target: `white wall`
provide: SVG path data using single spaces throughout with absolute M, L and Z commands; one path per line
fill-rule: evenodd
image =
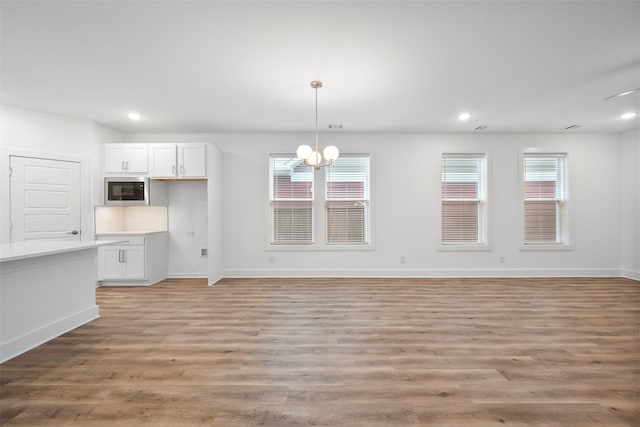
M 527 275 L 616 276 L 621 272 L 636 279 L 640 268 L 638 196 L 640 160 L 638 130 L 623 135 L 545 134 L 493 135 L 417 134 L 321 134 L 321 145 L 336 144 L 342 152 L 372 152 L 374 188 L 372 202 L 376 217 L 375 251 L 271 251 L 268 247 L 268 155 L 272 152 L 293 152 L 300 143 L 312 141 L 311 134 L 208 134 L 124 135 L 87 121 L 2 106 L 2 147 L 23 150 L 83 157 L 88 160 L 93 181 L 91 199 L 100 204 L 101 185 L 100 166 L 103 142 L 208 142 L 209 182 L 202 188 L 190 189 L 183 194 L 175 186 L 172 205 L 188 203 L 196 213 L 195 201 L 207 199 L 209 259 L 200 258 L 199 252 L 202 242 L 191 239 L 199 251 L 172 265 L 174 275 L 198 273 L 209 274 L 209 284 L 222 277 L 247 276 L 509 276 Z M 530 147 L 569 153 L 573 251 L 520 251 L 518 245 L 518 151 Z M 491 176 L 491 252 L 441 252 L 437 251 L 439 214 L 438 151 L 466 151 L 489 153 Z M 188 211 L 179 209 L 172 214 L 177 218 Z M 400 256 L 406 257 L 406 264 L 400 264 Z
M 90 121 L 52 114 L 39 112 L 5 105 L 0 105 L 0 113 L 2 124 L 0 134 L 2 153 L 1 171 L 2 181 L 2 242 L 8 241 L 8 201 L 9 193 L 6 189 L 8 185 L 8 154 L 37 155 L 68 160 L 76 160 L 81 162 L 81 175 L 82 183 L 90 183 L 82 188 L 82 240 L 93 240 L 93 206 L 101 203 L 101 174 L 100 169 L 102 142 L 113 142 L 123 137 L 120 133 Z
M 621 161 L 620 165 L 621 187 L 621 263 L 622 275 L 629 278 L 640 280 L 640 129 L 626 133 L 621 136 Z
M 268 251 L 268 156 L 270 152 L 293 152 L 302 141 L 311 141 L 311 135 L 273 134 L 215 135 L 214 143 L 223 150 L 225 277 L 248 276 L 536 276 L 560 275 L 581 276 L 616 276 L 620 274 L 619 182 L 620 146 L 618 135 L 510 135 L 324 134 L 320 138 L 322 145 L 336 144 L 343 152 L 372 152 L 374 187 L 372 203 L 376 216 L 376 249 L 372 251 L 316 251 L 310 250 Z M 567 251 L 520 251 L 518 236 L 518 171 L 519 149 L 534 148 L 569 153 L 572 239 L 574 249 Z M 437 248 L 439 233 L 439 198 L 438 151 L 488 152 L 492 177 L 490 187 L 492 251 L 483 252 L 439 252 Z M 400 264 L 400 256 L 406 257 L 406 264 Z M 500 256 L 505 256 L 505 264 L 500 263 Z
M 224 277 L 224 254 L 223 237 L 224 233 L 223 202 L 222 157 L 222 153 L 217 147 L 210 145 L 207 149 L 207 156 L 208 180 L 207 184 L 208 196 L 208 213 L 209 237 L 208 282 L 211 286 Z
M 208 248 L 208 228 L 207 181 L 185 181 L 183 182 L 168 182 L 168 189 L 169 259 L 168 271 L 169 277 L 208 277 L 208 259 L 201 256 L 201 248 Z

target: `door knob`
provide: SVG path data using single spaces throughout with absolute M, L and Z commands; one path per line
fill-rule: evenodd
M 70 234 L 75 235 L 79 234 L 79 231 L 77 230 L 73 230 L 69 232 L 66 232 L 66 234 Z

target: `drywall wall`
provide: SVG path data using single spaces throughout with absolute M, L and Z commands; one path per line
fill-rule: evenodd
M 207 163 L 208 179 L 207 183 L 208 201 L 209 252 L 208 263 L 208 282 L 211 286 L 224 277 L 224 254 L 223 237 L 224 233 L 223 206 L 222 154 L 218 148 L 210 144 L 207 148 Z
M 621 232 L 621 263 L 622 275 L 629 278 L 640 280 L 640 130 L 635 130 L 621 135 L 621 155 L 620 170 L 621 184 L 620 188 L 621 194 L 621 218 L 620 222 Z
M 620 194 L 619 190 L 620 137 L 616 135 L 527 135 L 321 134 L 321 145 L 336 144 L 342 152 L 370 152 L 373 160 L 372 169 L 373 178 L 372 207 L 375 212 L 375 249 L 355 251 L 297 249 L 282 251 L 268 247 L 268 157 L 270 152 L 293 152 L 299 144 L 312 139 L 310 135 L 279 134 L 215 135 L 214 143 L 223 151 L 223 186 L 225 277 L 255 276 L 607 276 L 620 274 Z M 569 156 L 571 250 L 555 251 L 522 251 L 519 246 L 518 213 L 519 151 L 530 148 L 553 152 L 567 152 Z M 490 251 L 438 251 L 439 227 L 439 198 L 438 155 L 441 151 L 487 152 L 490 164 Z
M 169 277 L 208 277 L 208 258 L 201 256 L 201 249 L 208 249 L 208 228 L 207 181 L 176 181 L 168 183 L 168 190 L 169 260 L 168 271 Z
M 2 151 L 1 176 L 7 177 L 8 158 L 10 154 L 43 156 L 41 157 L 79 161 L 81 165 L 81 182 L 90 184 L 82 187 L 82 240 L 93 240 L 93 206 L 102 202 L 100 165 L 102 152 L 102 143 L 119 141 L 122 136 L 120 133 L 89 121 L 58 115 L 39 112 L 5 105 L 1 105 L 0 112 L 2 117 L 1 140 Z M 8 183 L 3 178 L 2 197 L 2 242 L 8 241 L 8 225 L 9 221 L 8 202 L 9 193 L 5 187 Z

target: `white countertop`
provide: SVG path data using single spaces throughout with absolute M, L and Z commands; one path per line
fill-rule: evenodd
M 11 261 L 69 252 L 95 248 L 100 246 L 120 243 L 116 240 L 112 241 L 61 241 L 39 240 L 32 241 L 0 244 L 0 262 Z
M 165 233 L 169 231 L 165 230 L 162 230 L 160 231 L 128 231 L 106 232 L 99 232 L 95 233 L 96 236 L 100 236 L 121 235 L 146 235 L 158 233 Z

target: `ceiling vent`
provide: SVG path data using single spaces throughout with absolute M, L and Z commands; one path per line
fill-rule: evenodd
M 343 128 L 343 124 L 328 124 L 328 128 L 331 129 L 341 129 Z

